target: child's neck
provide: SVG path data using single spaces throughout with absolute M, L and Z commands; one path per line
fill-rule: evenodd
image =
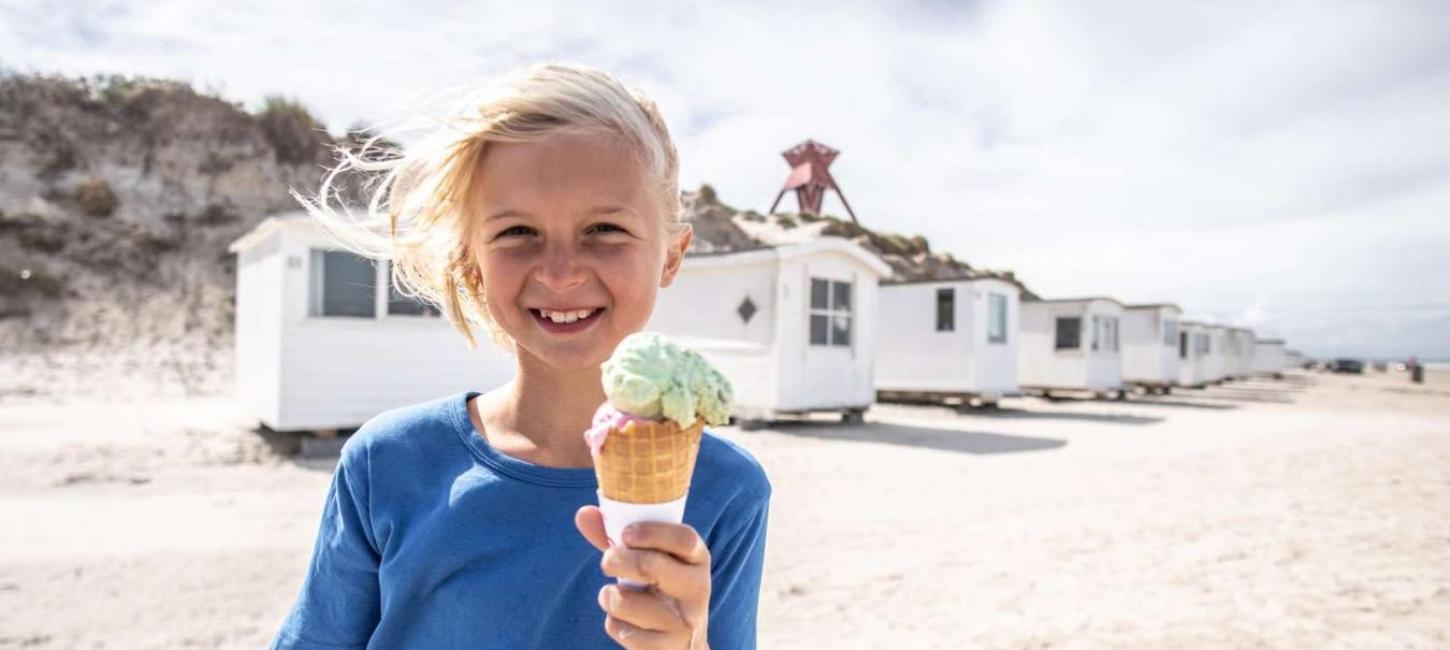
M 593 462 L 582 434 L 590 426 L 594 412 L 606 399 L 601 382 L 599 368 L 559 370 L 530 357 L 521 351 L 517 375 L 514 380 L 478 400 L 478 412 L 485 438 L 502 453 L 540 465 L 556 467 L 591 467 Z

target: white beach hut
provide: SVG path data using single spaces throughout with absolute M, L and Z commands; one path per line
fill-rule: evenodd
M 884 401 L 907 400 L 928 400 L 965 405 L 994 405 L 1001 397 L 1017 393 L 1018 335 L 1020 284 L 998 276 L 985 275 L 967 279 L 890 282 L 880 286 L 880 322 L 890 324 L 879 331 L 875 385 L 878 399 Z
M 1288 364 L 1284 341 L 1280 339 L 1256 339 L 1254 343 L 1254 355 L 1250 366 L 1252 375 L 1280 378 Z
M 467 389 L 488 390 L 513 378 L 515 366 L 512 357 L 484 340 L 477 350 L 469 351 L 462 336 L 429 306 L 399 294 L 389 281 L 388 264 L 360 257 L 335 245 L 305 212 L 270 217 L 228 247 L 238 257 L 235 326 L 237 397 L 244 408 L 273 430 L 330 432 L 358 426 L 381 411 Z
M 857 422 L 874 401 L 879 280 L 892 272 L 888 264 L 862 247 L 839 237 L 823 237 L 805 243 L 735 252 L 689 254 L 673 284 L 660 292 L 648 329 L 659 331 L 702 353 L 730 379 L 735 389 L 734 415 L 748 428 L 779 417 L 822 411 L 840 411 L 844 420 Z
M 1123 310 L 1122 304 L 1111 298 L 1091 298 L 1023 301 L 1021 305 L 1018 378 L 1022 391 L 1047 395 L 1056 392 L 1090 392 L 1099 395 L 1124 393 L 1120 347 L 1119 325 Z
M 1180 321 L 1179 326 L 1178 347 L 1179 371 L 1177 384 L 1185 387 L 1202 388 L 1210 381 L 1206 359 L 1209 347 L 1209 336 L 1204 326 L 1200 323 L 1188 321 Z
M 1121 323 L 1122 343 L 1123 378 L 1126 383 L 1140 387 L 1150 393 L 1168 393 L 1179 378 L 1179 321 L 1182 311 L 1176 304 L 1146 304 L 1124 306 Z
M 1232 378 L 1239 379 L 1248 377 L 1252 372 L 1252 363 L 1255 351 L 1255 336 L 1252 330 L 1246 328 L 1230 327 L 1227 333 L 1228 373 Z

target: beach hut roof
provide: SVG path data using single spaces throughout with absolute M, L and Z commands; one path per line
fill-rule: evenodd
M 691 252 L 686 255 L 697 267 L 714 265 L 729 266 L 752 261 L 778 260 L 782 261 L 819 252 L 838 252 L 854 258 L 863 263 L 880 277 L 890 277 L 892 269 L 885 261 L 848 239 L 827 236 L 797 244 L 758 247 L 744 250 L 699 252 Z
M 1068 303 L 1081 302 L 1104 301 L 1113 303 L 1120 307 L 1124 307 L 1123 303 L 1114 298 L 1103 296 L 1089 296 L 1085 297 L 1044 299 L 1035 297 L 1029 298 L 1024 298 L 1023 302 L 1054 303 Z
M 266 218 L 251 230 L 229 244 L 228 251 L 232 253 L 238 253 L 251 248 L 268 238 L 275 232 L 299 223 L 310 221 L 307 213 L 301 210 L 274 215 Z
M 1142 304 L 1124 305 L 1124 309 L 1155 309 L 1166 308 L 1171 309 L 1181 314 L 1183 310 L 1177 304 L 1171 303 L 1146 303 Z

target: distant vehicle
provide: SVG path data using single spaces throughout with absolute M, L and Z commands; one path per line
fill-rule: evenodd
M 1337 358 L 1330 363 L 1330 371 L 1337 373 L 1341 373 L 1362 374 L 1364 370 L 1364 365 L 1361 360 L 1345 358 Z

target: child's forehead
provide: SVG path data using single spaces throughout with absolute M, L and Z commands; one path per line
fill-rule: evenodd
M 647 199 L 650 195 L 648 178 L 642 165 L 627 145 L 596 137 L 560 135 L 539 142 L 525 143 L 489 143 L 479 164 L 475 184 L 479 200 L 492 211 L 507 210 L 528 211 L 528 206 L 571 205 L 577 208 L 582 203 L 588 203 L 590 208 L 605 204 L 630 205 Z

